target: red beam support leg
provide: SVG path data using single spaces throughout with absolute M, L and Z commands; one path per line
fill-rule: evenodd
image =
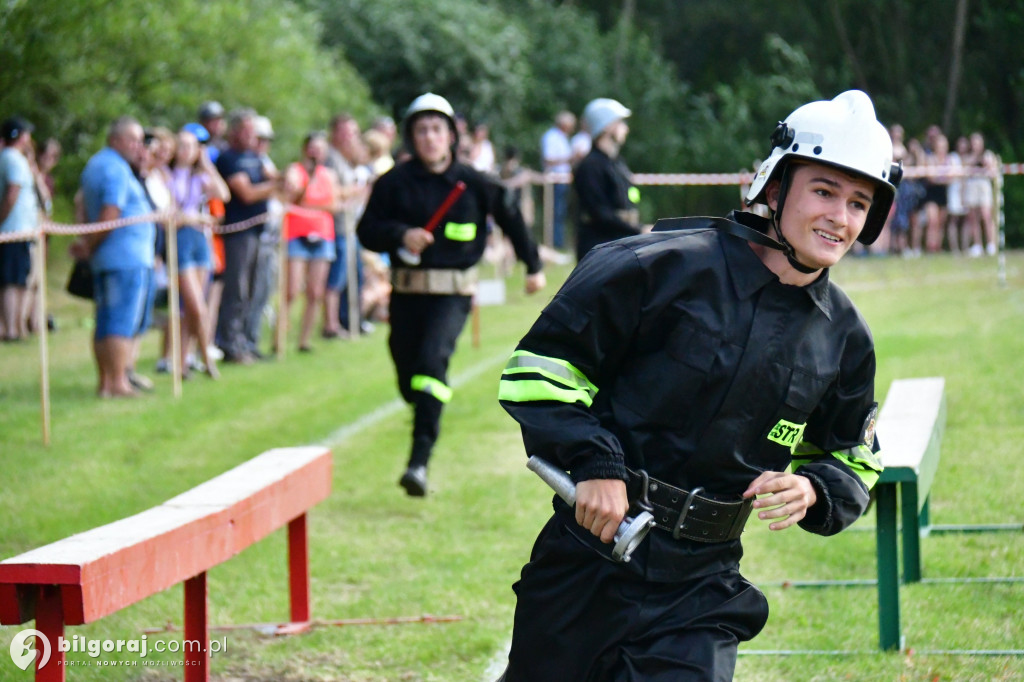
M 61 599 L 61 588 L 57 586 L 41 586 L 39 600 L 36 606 L 36 627 L 48 640 L 51 655 L 45 666 L 41 668 L 37 666 L 41 661 L 44 653 L 37 637 L 36 646 L 38 653 L 36 659 L 36 682 L 65 682 L 65 654 L 60 650 L 58 644 L 64 633 L 64 624 L 63 609 Z
M 310 579 L 308 559 L 308 536 L 306 518 L 306 513 L 289 522 L 288 528 L 290 599 L 292 623 L 306 623 L 311 619 L 310 597 Z
M 184 682 L 208 682 L 210 673 L 208 620 L 207 619 L 207 591 L 206 572 L 184 581 L 185 616 L 184 621 L 184 640 L 183 644 L 185 669 L 184 674 Z

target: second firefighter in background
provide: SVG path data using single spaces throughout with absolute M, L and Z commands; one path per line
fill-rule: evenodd
M 506 200 L 506 191 L 499 181 L 453 159 L 457 138 L 453 108 L 445 98 L 429 92 L 412 101 L 403 123 L 403 140 L 414 156 L 377 179 L 357 231 L 360 241 L 366 248 L 391 255 L 392 271 L 389 348 L 395 365 L 400 394 L 414 409 L 412 442 L 407 469 L 398 481 L 410 496 L 424 496 L 427 491 L 426 467 L 439 434 L 442 410 L 453 394 L 448 382 L 449 360 L 469 314 L 478 279 L 476 267 L 487 243 L 487 219 L 490 214 L 510 239 L 518 258 L 527 265 L 526 292 L 532 294 L 546 285 L 539 254 L 518 208 Z M 467 188 L 443 215 L 434 232 L 423 229 L 460 180 Z
M 632 184 L 631 173 L 619 153 L 628 136 L 629 130 L 626 120 L 632 112 L 618 101 L 610 98 L 598 98 L 588 103 L 583 112 L 583 120 L 593 139 L 592 149 L 574 168 L 573 188 L 576 196 L 577 248 L 577 260 L 581 260 L 595 246 L 650 230 L 640 223 L 638 206 L 640 199 L 639 189 Z

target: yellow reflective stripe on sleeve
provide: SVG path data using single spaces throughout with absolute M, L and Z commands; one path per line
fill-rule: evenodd
M 542 356 L 525 351 L 516 351 L 510 358 L 503 372 L 499 388 L 499 399 L 515 402 L 523 402 L 535 400 L 555 400 L 569 403 L 580 402 L 589 407 L 592 403 L 598 389 L 587 377 L 570 363 L 563 360 Z M 515 379 L 516 375 L 524 374 L 539 375 L 544 379 Z
M 793 455 L 795 459 L 798 458 L 803 457 L 809 460 L 815 458 L 811 456 L 815 456 L 823 455 L 824 451 L 813 443 L 802 439 L 798 444 L 794 450 Z
M 872 452 L 866 445 L 860 445 L 844 450 L 831 452 L 832 456 L 847 465 L 865 484 L 869 490 L 875 485 L 883 468 L 879 454 Z
M 593 400 L 585 393 L 575 390 L 561 388 L 546 381 L 536 380 L 522 380 L 516 381 L 502 380 L 499 385 L 499 399 L 511 402 L 526 402 L 544 400 L 551 400 L 570 404 L 580 402 L 589 408 Z
M 414 375 L 411 379 L 410 386 L 413 390 L 423 392 L 433 396 L 442 403 L 447 403 L 451 400 L 453 393 L 452 389 L 438 379 L 424 375 Z
M 804 458 L 793 458 L 791 461 L 791 470 L 796 471 L 800 467 L 810 463 L 814 461 L 814 459 Z
M 466 242 L 471 241 L 476 237 L 477 227 L 476 223 L 460 223 L 448 222 L 445 226 L 444 233 L 447 238 L 454 241 L 462 241 Z

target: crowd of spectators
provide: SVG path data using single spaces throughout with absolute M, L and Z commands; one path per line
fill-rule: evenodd
M 353 232 L 373 180 L 395 164 L 397 130 L 392 118 L 378 118 L 364 134 L 353 117 L 343 113 L 330 121 L 328 131 L 312 131 L 284 171 L 278 170 L 269 153 L 275 136 L 271 120 L 246 107 L 228 112 L 217 101 L 201 104 L 196 119 L 172 130 L 124 116 L 110 123 L 103 148 L 86 163 L 75 198 L 75 222 L 92 223 L 120 220 L 113 229 L 78 235 L 68 248 L 72 258 L 86 269 L 95 310 L 93 349 L 98 377 L 97 394 L 102 397 L 134 396 L 153 389 L 153 382 L 136 369 L 141 336 L 153 325 L 164 328 L 156 372 L 168 372 L 177 364 L 186 379 L 195 371 L 219 378 L 218 361 L 247 365 L 270 356 L 275 347 L 263 339 L 263 329 L 278 314 L 271 302 L 277 288 L 278 242 L 287 240 L 286 305 L 303 293 L 306 301 L 297 336 L 299 351 L 312 352 L 312 332 L 318 314 L 323 316 L 322 339 L 340 339 L 348 336 L 346 235 Z M 0 225 L 3 233 L 36 233 L 40 218 L 50 215 L 54 188 L 51 172 L 62 152 L 56 140 L 46 140 L 36 153 L 31 122 L 14 116 L 3 122 L 0 150 Z M 39 323 L 30 310 L 33 282 L 32 240 L 0 239 L 0 340 L 20 341 Z M 386 320 L 390 290 L 388 264 L 376 254 L 361 251 L 355 241 L 359 283 L 356 333 L 370 333 L 376 322 Z M 168 245 L 163 210 L 188 218 L 175 229 L 179 310 L 170 310 L 167 303 Z M 172 314 L 181 317 L 180 363 L 172 363 L 167 321 Z M 300 218 L 313 216 L 314 229 Z M 323 295 L 329 285 L 334 296 Z
M 155 319 L 164 331 L 156 372 L 168 372 L 177 364 L 186 379 L 195 371 L 219 378 L 218 361 L 249 365 L 276 352 L 276 337 L 268 344 L 262 332 L 278 313 L 273 300 L 280 276 L 284 278 L 282 313 L 288 320 L 291 303 L 302 296 L 304 303 L 296 336 L 300 352 L 313 352 L 318 317 L 320 343 L 373 332 L 375 324 L 387 320 L 390 289 L 388 257 L 362 250 L 353 232 L 375 179 L 405 158 L 393 119 L 379 117 L 363 132 L 354 116 L 342 113 L 306 136 L 300 149 L 280 152 L 294 160 L 279 171 L 270 154 L 275 135 L 271 121 L 250 108 L 227 111 L 217 101 L 203 102 L 195 119 L 176 130 L 146 126 L 129 116 L 110 123 L 105 147 L 92 157 L 83 172 L 76 202 L 76 219 L 87 223 L 143 216 L 168 208 L 191 217 L 176 229 L 179 311 L 166 310 L 167 248 L 164 226 L 146 219 L 105 232 L 83 235 L 70 246 L 72 257 L 90 263 L 96 316 L 93 344 L 100 396 L 125 396 L 152 389 L 152 382 L 136 370 L 140 337 Z M 904 129 L 896 123 L 890 129 L 895 156 L 908 169 L 883 232 L 871 251 L 913 257 L 945 250 L 975 258 L 998 250 L 992 183 L 999 165 L 980 132 L 958 137 L 952 146 L 939 126 L 930 126 L 921 137 L 906 139 Z M 0 234 L 35 231 L 41 218 L 51 216 L 55 190 L 52 172 L 63 151 L 55 138 L 35 144 L 32 123 L 17 116 L 3 121 L 0 139 Z M 38 319 L 33 301 L 39 285 L 32 254 L 34 242 L 0 240 L 0 341 L 16 342 L 44 324 L 55 330 L 54 318 Z M 498 159 L 487 123 L 456 115 L 459 160 L 504 179 L 516 201 L 529 201 L 518 149 L 511 147 Z M 592 143 L 571 112 L 559 111 L 540 143 L 544 171 L 570 172 Z M 554 186 L 554 247 L 567 248 L 565 184 Z M 167 320 L 172 313 L 181 317 L 180 358 L 172 364 Z M 348 296 L 349 268 L 355 268 L 358 290 Z M 277 272 L 281 239 L 287 254 L 285 272 Z
M 999 248 L 994 203 L 993 181 L 999 171 L 997 156 L 986 147 L 983 134 L 977 131 L 957 137 L 953 145 L 940 127 L 931 124 L 922 136 L 908 139 L 901 124 L 893 124 L 890 129 L 895 161 L 901 161 L 908 172 L 900 185 L 885 228 L 871 251 L 875 253 L 890 253 L 910 258 L 943 251 L 973 257 L 996 254 Z

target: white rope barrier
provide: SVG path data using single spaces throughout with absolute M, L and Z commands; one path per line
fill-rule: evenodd
M 42 234 L 41 230 L 24 230 L 20 231 L 4 233 L 0 233 L 0 244 L 22 242 L 35 241 Z
M 26 241 L 34 238 L 41 231 L 47 234 L 64 235 L 80 235 L 93 234 L 110 231 L 131 225 L 150 222 L 164 224 L 174 221 L 177 225 L 188 225 L 209 224 L 212 220 L 210 215 L 169 210 L 148 213 L 141 215 L 100 222 L 64 224 L 46 220 L 41 221 L 40 230 L 15 233 L 0 234 L 0 243 L 14 241 Z M 212 231 L 217 234 L 229 234 L 243 231 L 264 223 L 271 217 L 270 212 L 264 212 L 243 221 L 226 225 L 211 225 Z
M 664 186 L 677 185 L 700 186 L 749 185 L 753 180 L 755 173 L 746 171 L 732 173 L 636 173 L 631 176 L 632 184 L 644 186 Z M 942 177 L 993 177 L 988 171 L 971 167 L 955 166 L 906 166 L 904 170 L 904 177 L 913 178 Z M 528 172 L 521 174 L 534 184 L 572 184 L 572 173 L 549 173 Z M 1024 163 L 1006 163 L 998 167 L 1003 175 L 1024 175 Z M 524 181 L 518 181 L 516 185 L 521 185 Z

